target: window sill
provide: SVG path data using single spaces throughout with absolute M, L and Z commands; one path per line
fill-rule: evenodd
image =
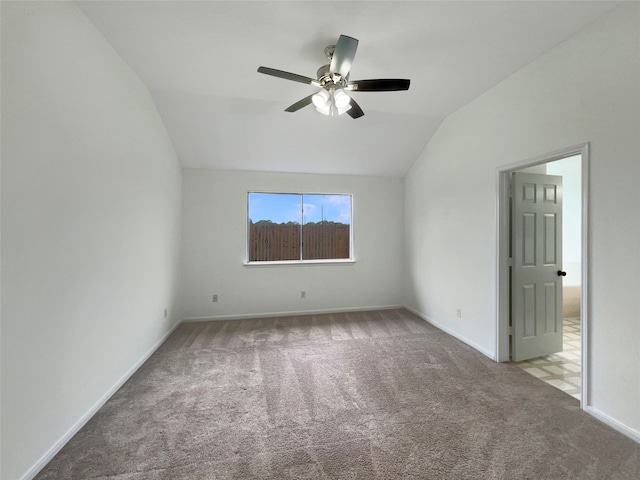
M 355 259 L 323 259 L 321 260 L 307 260 L 285 261 L 262 261 L 244 262 L 244 267 L 264 267 L 275 266 L 279 267 L 284 266 L 298 266 L 321 265 L 351 265 L 356 263 Z

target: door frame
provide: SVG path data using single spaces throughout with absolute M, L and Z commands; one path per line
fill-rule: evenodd
M 497 292 L 496 305 L 497 318 L 496 339 L 496 362 L 509 362 L 509 326 L 510 304 L 509 260 L 510 242 L 509 195 L 510 174 L 515 171 L 581 154 L 581 193 L 582 197 L 581 228 L 581 268 L 581 351 L 582 355 L 581 374 L 581 409 L 590 404 L 588 383 L 591 358 L 588 351 L 589 340 L 589 309 L 589 206 L 589 142 L 577 145 L 524 160 L 496 167 L 497 231 L 496 275 Z

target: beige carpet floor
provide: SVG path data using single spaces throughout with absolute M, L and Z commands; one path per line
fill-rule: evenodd
M 640 446 L 581 411 L 578 401 L 510 364 L 498 364 L 403 309 L 382 311 L 183 324 L 38 475 L 37 479 L 183 480 L 206 479 L 475 479 L 640 479 Z

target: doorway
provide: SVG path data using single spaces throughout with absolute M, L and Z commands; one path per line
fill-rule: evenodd
M 497 292 L 497 361 L 504 362 L 512 360 L 514 339 L 520 324 L 516 322 L 514 327 L 512 316 L 512 273 L 514 262 L 511 244 L 512 213 L 509 189 L 514 172 L 527 172 L 531 174 L 561 176 L 567 196 L 563 201 L 566 212 L 562 219 L 564 244 L 561 270 L 566 271 L 562 287 L 564 302 L 562 321 L 562 352 L 524 360 L 521 350 L 517 355 L 521 361 L 517 365 L 544 381 L 579 399 L 582 405 L 588 405 L 588 380 L 589 359 L 587 350 L 588 342 L 588 313 L 587 309 L 588 253 L 588 143 L 497 168 L 498 227 Z

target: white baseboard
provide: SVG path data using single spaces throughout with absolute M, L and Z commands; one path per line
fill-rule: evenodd
M 619 432 L 638 443 L 640 443 L 640 431 L 634 429 L 624 424 L 602 412 L 596 408 L 588 405 L 583 408 L 583 410 L 602 422 Z
M 424 314 L 406 305 L 403 307 L 405 308 L 437 328 L 454 337 L 466 344 L 470 346 L 491 359 L 496 361 L 496 353 L 492 351 L 488 350 L 463 336 L 454 331 L 447 327 L 433 320 Z
M 19 479 L 22 480 L 32 480 L 53 458 L 69 441 L 98 411 L 116 392 L 142 365 L 166 340 L 176 329 L 180 325 L 181 321 L 177 321 L 163 337 L 157 342 L 98 400 L 56 443 Z
M 294 311 L 260 313 L 238 314 L 231 314 L 214 316 L 188 317 L 182 319 L 181 322 L 197 322 L 216 321 L 233 320 L 257 318 L 265 318 L 286 316 L 307 315 L 313 315 L 333 313 L 384 310 L 406 308 L 402 305 L 387 305 L 385 306 L 377 306 L 355 307 L 328 309 L 321 309 Z

